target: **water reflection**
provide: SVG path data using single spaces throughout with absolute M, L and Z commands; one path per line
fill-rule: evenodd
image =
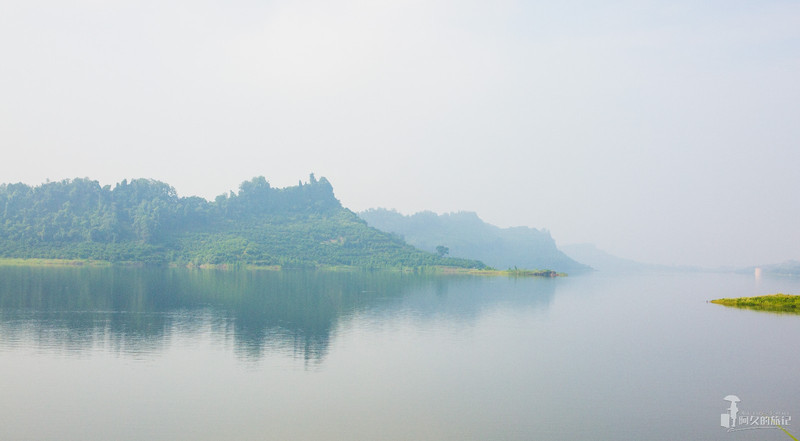
M 381 272 L 293 272 L 194 270 L 170 268 L 90 268 L 0 267 L 0 349 L 27 347 L 71 354 L 83 354 L 97 350 L 131 354 L 157 354 L 172 342 L 175 335 L 231 341 L 237 354 L 244 358 L 258 359 L 267 353 L 281 352 L 316 364 L 325 358 L 337 326 L 355 316 L 409 314 L 420 320 L 441 319 L 466 323 L 474 322 L 484 309 L 503 304 L 521 307 L 542 308 L 551 302 L 557 282 L 552 280 L 428 276 Z

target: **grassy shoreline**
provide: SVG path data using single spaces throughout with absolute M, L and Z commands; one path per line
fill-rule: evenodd
M 38 258 L 0 258 L 0 266 L 22 266 L 45 267 L 72 267 L 81 266 L 104 267 L 108 267 L 114 265 L 113 263 L 107 261 L 103 261 L 84 259 L 60 259 Z M 123 263 L 120 265 L 131 266 L 136 266 L 132 263 Z
M 438 266 L 412 267 L 390 267 L 366 268 L 357 266 L 337 265 L 318 265 L 306 267 L 283 267 L 279 265 L 259 265 L 230 263 L 222 264 L 198 264 L 173 262 L 164 265 L 171 268 L 186 268 L 228 270 L 239 269 L 266 271 L 275 271 L 304 269 L 334 272 L 367 271 L 385 271 L 409 273 L 456 275 L 497 276 L 522 277 L 564 277 L 568 274 L 547 270 L 534 270 L 512 269 L 507 270 L 485 269 L 473 269 L 456 267 Z M 134 261 L 116 262 L 82 259 L 11 258 L 0 258 L 0 266 L 55 267 L 110 267 L 114 266 L 125 267 L 143 267 L 149 264 Z
M 727 298 L 712 300 L 710 302 L 716 304 L 744 309 L 748 309 L 771 312 L 800 314 L 800 295 L 791 295 L 779 293 L 771 295 L 751 297 L 731 298 Z

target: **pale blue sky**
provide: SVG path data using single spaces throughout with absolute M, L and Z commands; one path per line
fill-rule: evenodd
M 380 205 L 404 212 L 469 210 L 500 226 L 524 225 L 549 229 L 558 243 L 591 242 L 614 254 L 647 262 L 715 265 L 743 265 L 800 259 L 800 176 L 800 3 L 775 1 L 516 2 L 512 1 L 170 1 L 32 0 L 0 3 L 0 146 L 0 181 L 36 184 L 49 180 L 88 176 L 108 185 L 131 177 L 150 177 L 171 183 L 181 195 L 215 196 L 258 174 L 276 186 L 292 185 L 312 172 L 329 178 L 344 205 L 356 211 Z

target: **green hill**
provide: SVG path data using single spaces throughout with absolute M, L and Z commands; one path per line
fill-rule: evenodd
M 312 173 L 309 182 L 286 188 L 272 188 L 263 176 L 242 183 L 238 192 L 220 195 L 213 202 L 197 197 L 178 197 L 174 188 L 163 182 L 145 179 L 125 180 L 110 188 L 88 178 L 50 182 L 35 187 L 19 184 L 0 184 L 0 258 L 88 259 L 115 262 L 173 263 L 198 265 L 234 263 L 241 264 L 294 266 L 343 265 L 366 267 L 383 267 L 439 265 L 480 269 L 486 265 L 473 260 L 448 258 L 414 248 L 397 237 L 370 227 L 335 198 L 331 184 L 324 178 L 317 180 Z
M 483 222 L 474 212 L 463 212 L 438 215 L 431 212 L 422 212 L 409 216 L 405 216 L 393 210 L 379 209 L 372 209 L 359 214 L 370 226 L 400 235 L 410 244 L 427 251 L 436 251 L 438 247 L 443 252 L 447 251 L 451 256 L 479 259 L 489 265 L 498 268 L 510 268 L 549 269 L 561 272 L 576 273 L 590 271 L 591 268 L 575 261 L 561 252 L 548 232 L 526 227 L 502 228 Z

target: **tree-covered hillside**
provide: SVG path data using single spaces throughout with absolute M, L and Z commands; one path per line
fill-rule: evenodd
M 393 210 L 379 209 L 372 209 L 359 214 L 369 225 L 384 231 L 401 235 L 408 243 L 425 250 L 458 257 L 470 256 L 496 268 L 510 268 L 549 269 L 562 272 L 578 272 L 591 270 L 591 268 L 573 260 L 559 250 L 549 232 L 526 227 L 502 228 L 483 222 L 474 212 L 464 212 L 438 215 L 431 212 L 422 212 L 409 216 L 405 216 Z
M 263 176 L 242 183 L 238 192 L 220 195 L 213 202 L 197 197 L 179 197 L 174 188 L 163 182 L 145 179 L 124 180 L 111 188 L 89 179 L 79 179 L 50 182 L 35 187 L 19 184 L 0 184 L 0 257 L 31 258 L 82 259 L 157 263 L 213 264 L 234 263 L 293 266 L 328 265 L 348 265 L 368 267 L 443 265 L 481 268 L 483 264 L 471 260 L 446 258 L 414 248 L 395 236 L 369 227 L 335 198 L 331 184 L 324 177 L 318 180 L 311 174 L 309 182 L 286 188 L 273 188 Z

